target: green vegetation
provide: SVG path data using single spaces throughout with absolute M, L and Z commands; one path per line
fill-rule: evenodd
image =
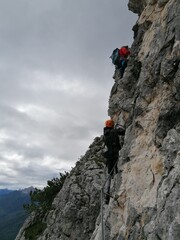
M 51 180 L 47 181 L 47 186 L 42 190 L 35 188 L 35 190 L 30 192 L 30 197 L 31 199 L 29 204 L 25 204 L 24 207 L 27 212 L 32 213 L 30 212 L 41 213 L 45 213 L 52 208 L 51 207 L 51 206 L 54 199 L 57 194 L 61 189 L 67 176 L 70 174 L 66 172 L 65 173 L 65 174 L 60 173 L 60 178 L 54 178 Z
M 25 233 L 25 238 L 29 240 L 36 240 L 36 239 L 38 236 L 39 235 L 46 229 L 46 223 L 45 223 L 38 221 L 36 222 L 27 229 Z
M 65 172 L 65 174 L 60 173 L 60 178 L 54 178 L 51 180 L 47 181 L 47 186 L 42 190 L 35 188 L 35 190 L 31 192 L 30 193 L 30 203 L 24 205 L 25 210 L 29 213 L 34 213 L 35 215 L 33 223 L 26 229 L 25 234 L 26 239 L 31 240 L 36 240 L 39 234 L 40 235 L 46 228 L 46 223 L 42 222 L 44 217 L 52 207 L 52 203 L 57 194 L 61 189 L 62 188 L 66 178 L 69 174 L 70 173 Z

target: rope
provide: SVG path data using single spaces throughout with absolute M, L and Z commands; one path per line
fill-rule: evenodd
M 102 240 L 105 240 L 105 230 L 103 218 L 104 215 L 103 210 L 103 206 L 104 194 L 105 194 L 113 198 L 115 198 L 109 194 L 108 194 L 104 192 L 104 188 L 107 182 L 111 176 L 111 175 L 113 172 L 116 165 L 119 160 L 119 158 L 114 165 L 109 175 L 106 179 L 104 183 L 102 188 L 101 189 L 101 228 L 102 236 Z

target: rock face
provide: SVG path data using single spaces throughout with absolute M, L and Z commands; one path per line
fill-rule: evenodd
M 96 218 L 98 217 L 100 206 L 100 190 L 104 180 L 104 166 L 102 154 L 102 138 L 97 137 L 89 148 L 85 155 L 76 163 L 76 165 L 67 178 L 61 190 L 55 199 L 53 203 L 53 208 L 42 220 L 47 226 L 44 232 L 39 236 L 35 239 L 42 240 L 60 240 L 77 239 L 79 240 L 90 239 L 95 227 Z M 25 223 L 15 240 L 26 240 L 26 229 L 34 223 L 34 216 L 31 216 Z
M 119 205 L 112 199 L 108 209 L 106 210 L 104 218 L 105 226 L 105 239 L 122 240 L 130 239 L 151 240 L 176 240 L 180 239 L 180 150 L 180 103 L 179 99 L 180 89 L 180 13 L 180 6 L 179 2 L 174 0 L 164 1 L 139 1 L 133 0 L 129 2 L 129 8 L 140 15 L 138 22 L 134 27 L 135 39 L 131 49 L 132 53 L 125 75 L 123 79 L 118 79 L 118 72 L 115 73 L 116 77 L 109 101 L 109 115 L 119 122 L 124 122 L 127 128 L 124 145 L 120 155 L 119 168 L 121 171 L 112 190 L 118 197 Z M 101 239 L 101 230 L 95 233 L 91 240 L 96 240 Z
M 131 49 L 131 56 L 123 79 L 119 79 L 118 71 L 115 72 L 115 82 L 110 94 L 108 114 L 118 123 L 125 125 L 126 131 L 124 145 L 120 152 L 119 165 L 119 171 L 114 178 L 111 187 L 111 193 L 113 197 L 108 205 L 103 205 L 103 221 L 104 229 L 102 237 L 102 224 L 100 210 L 100 190 L 104 182 L 103 161 L 101 154 L 102 150 L 102 139 L 97 137 L 86 154 L 71 172 L 62 189 L 54 200 L 54 208 L 43 220 L 47 225 L 47 229 L 36 239 L 41 240 L 133 240 L 180 240 L 180 234 L 180 5 L 179 0 L 129 0 L 128 8 L 140 16 L 134 28 L 134 42 Z M 15 240 L 25 240 L 25 233 L 26 223 Z

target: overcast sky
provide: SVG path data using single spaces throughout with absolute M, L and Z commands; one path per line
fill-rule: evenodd
M 71 169 L 80 156 L 84 154 L 95 137 L 101 135 L 107 115 L 109 94 L 114 81 L 112 77 L 114 68 L 109 58 L 113 49 L 122 45 L 131 45 L 133 40 L 132 28 L 138 16 L 128 11 L 127 0 L 9 0 L 0 0 L 0 124 L 0 188 L 18 189 L 31 186 L 40 187 L 45 186 L 47 181 L 57 176 L 59 172 Z

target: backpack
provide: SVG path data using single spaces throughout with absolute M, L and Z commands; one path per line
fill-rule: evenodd
M 112 59 L 112 63 L 115 65 L 118 65 L 118 63 L 120 59 L 119 53 L 119 49 L 117 48 L 115 49 L 114 49 L 110 57 Z

